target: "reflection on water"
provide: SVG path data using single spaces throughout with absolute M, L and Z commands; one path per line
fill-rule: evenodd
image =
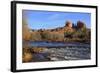
M 28 46 L 31 46 L 36 47 L 34 46 L 39 47 L 64 47 L 68 46 L 77 47 L 75 46 L 80 47 L 90 47 L 90 44 L 79 43 L 75 42 L 76 43 L 70 43 L 58 42 L 48 42 L 42 41 L 38 42 L 40 41 L 36 42 L 31 41 L 27 43 L 30 45 Z

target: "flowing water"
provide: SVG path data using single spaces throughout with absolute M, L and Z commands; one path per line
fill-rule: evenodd
M 68 60 L 84 60 L 92 58 L 91 57 L 91 48 L 90 44 L 86 44 L 85 42 L 85 44 L 81 43 L 66 43 L 62 42 L 64 43 L 60 42 L 42 42 L 44 41 L 40 42 L 34 42 L 30 41 L 32 42 L 28 42 L 29 46 L 32 47 L 40 47 L 44 48 L 45 46 L 44 52 L 36 54 L 34 54 L 36 57 L 37 58 L 42 61 L 42 60 L 46 59 L 46 61 L 48 57 L 49 59 L 49 61 L 53 61 Z

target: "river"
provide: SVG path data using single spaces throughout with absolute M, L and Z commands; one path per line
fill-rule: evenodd
M 55 61 L 70 60 L 84 60 L 91 59 L 91 45 L 90 44 L 82 43 L 75 42 L 73 43 L 57 42 L 46 42 L 42 41 L 41 43 L 41 41 L 37 42 L 30 41 L 29 43 L 28 41 L 28 45 L 31 47 L 44 47 L 42 48 L 46 47 L 45 48 L 44 52 L 36 54 L 34 54 L 36 58 L 36 61 L 45 61 L 46 59 L 46 62 L 48 57 L 49 59 L 49 61 Z

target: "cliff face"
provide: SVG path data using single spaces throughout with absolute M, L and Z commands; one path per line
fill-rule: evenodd
M 86 29 L 86 26 L 84 22 L 80 21 L 77 22 L 77 27 L 78 29 L 82 29 L 84 26 Z
M 37 31 L 38 32 L 42 32 L 46 31 L 51 32 L 57 32 L 61 33 L 68 32 L 74 32 L 76 30 L 83 29 L 81 28 L 86 28 L 86 26 L 84 22 L 80 21 L 77 22 L 77 25 L 75 25 L 70 21 L 68 21 L 66 22 L 64 27 L 60 27 L 52 29 L 44 29 L 36 30 L 32 30 L 33 32 Z
M 69 32 L 73 32 L 74 31 L 74 27 L 73 29 L 72 25 L 73 27 L 72 22 L 68 21 L 66 22 L 64 27 L 59 27 L 54 29 L 42 30 L 43 31 L 56 32 L 63 33 L 67 31 Z M 40 29 L 39 31 L 41 31 Z

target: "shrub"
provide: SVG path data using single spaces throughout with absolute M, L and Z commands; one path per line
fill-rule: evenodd
M 71 32 L 65 31 L 67 32 L 64 32 L 65 39 L 66 38 L 73 38 L 73 34 L 75 33 Z
M 31 38 L 30 39 L 34 41 L 40 41 L 41 40 L 41 36 L 39 32 L 32 32 L 31 34 Z
M 42 40 L 47 40 L 51 38 L 50 33 L 47 31 L 42 31 L 44 32 L 40 32 L 40 33 Z
M 56 33 L 51 33 L 52 35 L 52 39 L 51 40 L 59 41 L 63 41 L 64 39 L 64 34 L 63 33 L 55 32 Z
M 64 34 L 63 33 L 55 32 L 49 32 L 45 31 L 41 33 L 41 36 L 43 40 L 52 41 L 60 41 L 64 40 Z
M 23 56 L 22 61 L 24 62 L 28 62 L 32 61 L 32 54 L 30 53 L 24 53 Z
M 22 38 L 25 40 L 30 40 L 30 31 L 27 24 L 26 20 L 23 19 L 22 24 L 22 32 L 23 30 L 22 34 Z

